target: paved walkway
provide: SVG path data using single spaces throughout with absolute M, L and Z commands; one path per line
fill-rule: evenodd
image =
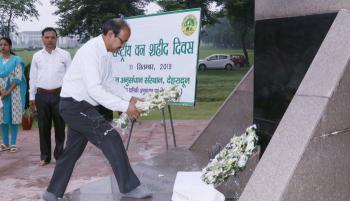
M 51 177 L 55 163 L 54 159 L 49 165 L 42 167 L 38 165 L 40 157 L 39 152 L 38 129 L 33 129 L 29 131 L 21 131 L 18 140 L 18 153 L 0 152 L 0 201 L 34 201 L 41 200 L 40 196 L 42 191 L 46 188 Z M 130 160 L 133 164 L 150 158 L 158 154 L 166 151 L 164 139 L 163 129 L 161 121 L 145 121 L 136 124 L 135 126 L 128 153 Z M 113 173 L 107 161 L 99 150 L 89 143 L 82 156 L 77 163 L 66 192 L 71 191 L 85 184 L 99 179 Z M 176 138 L 178 147 L 189 147 L 193 141 L 207 125 L 208 121 L 204 120 L 192 120 L 182 121 L 174 121 L 174 125 L 176 134 Z M 168 131 L 169 149 L 173 148 L 173 144 L 169 125 L 168 124 Z M 127 135 L 121 135 L 125 143 L 127 139 Z

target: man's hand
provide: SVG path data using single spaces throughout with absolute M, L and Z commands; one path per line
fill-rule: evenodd
M 130 103 L 136 104 L 137 101 L 144 101 L 141 99 L 136 97 L 132 97 L 129 102 Z
M 30 100 L 29 103 L 30 108 L 34 111 L 36 111 L 36 105 L 34 100 Z
M 130 101 L 126 114 L 127 112 L 128 117 L 132 120 L 136 120 L 140 115 L 140 113 L 137 109 L 135 105 L 136 101 L 135 103 L 131 102 L 131 99 Z

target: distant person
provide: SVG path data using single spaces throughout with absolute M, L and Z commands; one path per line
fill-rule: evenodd
M 0 91 L 2 106 L 0 109 L 0 119 L 2 134 L 2 143 L 0 146 L 0 151 L 6 151 L 8 150 L 13 153 L 17 152 L 17 144 L 16 146 L 19 123 L 21 123 L 24 110 L 25 102 L 26 86 L 26 82 L 24 74 L 24 65 L 21 58 L 13 53 L 11 49 L 12 47 L 12 41 L 8 38 L 4 37 L 0 39 L 0 48 L 1 52 L 0 61 Z M 9 132 L 11 132 L 11 139 L 9 142 Z
M 54 158 L 57 160 L 63 151 L 65 136 L 65 123 L 59 113 L 59 102 L 62 83 L 65 73 L 71 62 L 71 57 L 69 52 L 57 47 L 57 33 L 55 29 L 47 26 L 42 32 L 42 39 L 44 48 L 33 55 L 30 71 L 30 78 L 29 83 L 30 87 L 29 92 L 30 107 L 34 110 L 37 110 L 38 116 L 39 135 L 40 141 L 40 165 L 43 166 L 49 164 L 51 160 L 51 135 L 52 121 L 54 125 L 55 137 L 55 141 L 56 145 L 54 151 Z
M 112 53 L 120 50 L 125 44 L 129 38 L 131 33 L 130 27 L 124 20 L 118 19 L 113 19 L 104 23 L 102 27 L 102 34 L 92 39 L 82 46 L 77 52 L 64 78 L 61 95 L 60 108 L 60 112 L 68 127 L 68 135 L 65 149 L 62 155 L 57 162 L 54 172 L 49 185 L 43 195 L 44 201 L 56 201 L 63 196 L 68 184 L 76 162 L 82 154 L 88 142 L 90 142 L 100 149 L 111 165 L 121 193 L 123 197 L 140 198 L 148 198 L 153 194 L 141 186 L 138 178 L 135 174 L 130 165 L 128 157 L 119 133 L 115 130 L 98 110 L 98 105 L 101 105 L 110 110 L 117 111 L 126 112 L 130 119 L 137 119 L 140 114 L 135 105 L 138 99 L 130 95 L 124 88 L 117 85 L 113 78 L 113 72 L 111 63 Z M 91 171 L 98 171 L 98 168 L 91 164 Z M 105 133 L 107 130 L 111 130 L 106 136 Z

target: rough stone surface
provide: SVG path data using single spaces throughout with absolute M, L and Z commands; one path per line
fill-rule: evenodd
M 328 104 L 308 146 L 303 155 L 291 179 L 286 191 L 283 196 L 283 200 L 300 200 L 307 195 L 308 200 L 333 201 L 349 200 L 350 196 L 349 188 L 350 184 L 349 180 L 350 174 L 349 168 L 350 162 L 349 154 L 350 154 L 349 146 L 350 140 L 350 120 L 349 116 L 350 108 L 350 95 L 349 91 L 350 81 L 350 66 L 348 65 L 337 87 L 329 100 Z
M 39 138 L 38 129 L 34 129 L 27 131 L 20 131 L 18 139 L 18 153 L 0 152 L 0 201 L 37 201 L 41 200 L 41 193 L 45 190 L 52 175 L 55 164 L 54 160 L 48 165 L 43 167 L 39 165 Z M 162 121 L 143 121 L 135 125 L 134 132 L 131 141 L 128 153 L 129 158 L 133 166 L 139 162 L 146 161 L 155 156 L 166 152 L 162 123 Z M 73 174 L 66 191 L 67 193 L 79 188 L 88 184 L 99 184 L 101 179 L 113 174 L 109 164 L 99 149 L 90 144 L 88 144 L 82 156 L 76 164 Z M 174 123 L 177 140 L 177 146 L 181 148 L 188 148 L 208 123 L 208 120 L 175 120 Z M 169 131 L 168 135 L 169 139 L 169 150 L 173 150 L 171 135 Z M 125 145 L 128 136 L 124 135 L 122 137 Z M 95 196 L 100 196 L 99 190 L 97 189 L 92 192 L 96 192 Z M 90 200 L 101 201 L 92 197 Z M 52 140 L 54 143 L 54 135 L 52 135 Z M 84 198 L 83 201 L 90 201 Z M 137 171 L 139 174 L 143 171 Z
M 140 177 L 141 183 L 154 193 L 152 198 L 144 199 L 146 201 L 161 201 L 170 200 L 172 195 L 172 191 L 177 171 L 199 171 L 207 164 L 207 160 L 202 158 L 201 156 L 186 149 L 179 148 L 170 150 L 156 157 L 138 164 L 133 167 L 136 173 Z M 88 200 L 109 201 L 136 201 L 140 199 L 122 198 L 117 188 L 115 178 L 112 176 L 108 176 L 96 182 L 93 182 L 82 187 L 72 192 L 68 193 L 65 197 L 67 201 L 84 201 Z
M 298 163 L 308 144 L 312 134 L 318 123 L 324 107 L 326 107 L 327 99 L 322 97 L 305 97 L 295 96 L 280 123 L 269 144 L 241 196 L 240 201 L 258 201 L 262 200 L 275 201 L 279 201 L 282 194 L 288 184 L 290 176 L 292 175 L 295 167 Z
M 348 18 L 350 11 L 344 10 L 339 12 L 337 16 L 330 29 L 313 61 L 300 86 L 296 94 L 299 95 L 314 96 L 331 97 L 333 92 L 338 85 L 339 80 L 343 75 L 345 71 L 345 66 L 347 66 L 350 53 L 350 40 L 347 40 L 348 36 L 350 32 L 350 22 Z M 317 74 L 317 79 L 313 76 Z
M 234 176 L 230 176 L 225 182 L 216 187 L 217 190 L 224 194 L 225 198 L 227 199 L 238 200 L 242 193 L 250 177 L 254 171 L 259 161 L 260 149 L 258 149 L 249 159 L 246 165 L 245 169 Z
M 350 186 L 348 179 L 350 175 L 349 168 L 350 164 L 348 143 L 350 143 L 349 127 L 350 101 L 349 89 L 350 79 L 349 53 L 350 49 L 348 36 L 350 32 L 348 21 L 350 21 L 350 15 L 349 11 L 341 10 L 338 15 L 309 69 L 297 92 L 280 123 L 271 141 L 242 194 L 240 201 L 259 201 L 263 200 L 274 201 L 293 201 L 297 200 L 314 201 L 340 201 L 349 200 L 350 194 L 348 190 Z M 325 60 L 330 60 L 333 71 L 329 69 L 329 65 L 324 65 Z
M 255 19 L 258 20 L 289 17 L 319 14 L 337 12 L 342 9 L 350 9 L 350 5 L 348 0 L 325 1 L 323 0 L 297 0 L 293 1 L 285 0 L 255 0 Z
M 141 180 L 141 182 L 154 192 L 153 197 L 144 201 L 163 201 L 171 199 L 173 187 L 177 171 L 200 171 L 206 166 L 209 161 L 208 150 L 217 142 L 224 146 L 228 143 L 230 138 L 235 134 L 240 134 L 244 132 L 246 128 L 252 124 L 253 96 L 253 69 L 252 67 L 211 120 L 208 125 L 192 145 L 190 149 L 182 148 L 170 150 L 161 155 L 138 164 L 134 166 L 134 169 Z M 97 185 L 93 184 L 85 186 L 65 195 L 68 201 L 79 201 L 93 199 L 101 201 L 124 200 L 136 201 L 136 199 L 129 199 L 121 198 L 120 194 L 110 189 L 117 189 L 113 186 L 115 182 L 113 178 L 104 178 L 101 182 L 105 189 L 103 193 L 98 193 L 92 192 L 92 187 Z M 242 186 L 245 186 L 258 160 L 258 154 L 249 162 L 249 167 L 238 176 L 240 184 L 236 189 L 232 189 L 232 180 L 221 185 L 219 189 L 223 190 L 228 198 L 242 191 Z
M 228 97 L 210 121 L 207 126 L 192 145 L 190 150 L 197 153 L 201 153 L 207 155 L 211 147 L 217 143 L 224 145 L 228 143 L 229 139 L 236 135 L 243 133 L 247 127 L 253 123 L 253 85 L 253 68 L 251 68 L 246 75 L 236 87 Z

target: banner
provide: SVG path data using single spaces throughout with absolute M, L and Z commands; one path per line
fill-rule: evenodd
M 181 90 L 181 98 L 177 104 L 190 105 L 194 105 L 195 101 L 197 64 L 198 58 L 200 23 L 200 9 L 191 9 L 186 10 L 131 17 L 125 19 L 131 27 L 131 36 L 125 46 L 117 53 L 113 54 L 113 69 L 115 69 L 114 76 L 116 82 L 121 85 L 134 96 L 138 97 L 142 97 L 149 92 L 156 92 L 161 89 L 169 86 L 178 85 Z

